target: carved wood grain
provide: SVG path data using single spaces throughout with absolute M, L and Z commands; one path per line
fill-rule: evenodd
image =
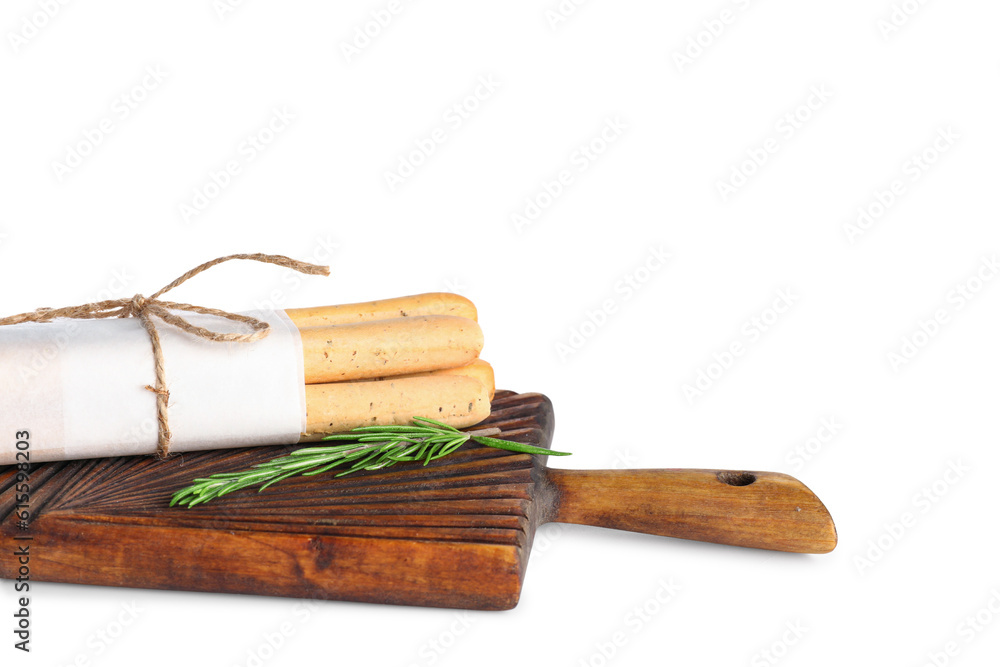
M 291 451 L 292 447 L 260 447 L 181 454 L 161 463 L 150 457 L 125 457 L 39 464 L 32 469 L 32 580 L 163 589 L 238 593 L 476 609 L 510 609 L 518 600 L 535 529 L 545 521 L 558 520 L 734 544 L 798 551 L 826 551 L 837 542 L 831 519 L 820 501 L 792 477 L 741 488 L 719 482 L 714 471 L 690 471 L 695 477 L 654 471 L 567 471 L 546 469 L 546 457 L 534 457 L 470 444 L 444 459 L 337 477 L 330 475 L 291 478 L 262 492 L 246 489 L 191 509 L 167 507 L 172 494 L 196 477 L 241 469 Z M 500 437 L 549 448 L 555 426 L 551 402 L 542 395 L 498 391 L 487 424 L 502 429 Z M 0 577 L 16 576 L 12 554 L 15 533 L 13 467 L 0 467 Z M 789 518 L 789 502 L 801 510 Z

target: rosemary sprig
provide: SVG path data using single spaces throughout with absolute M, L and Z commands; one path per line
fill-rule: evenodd
M 243 488 L 260 485 L 259 492 L 279 481 L 297 475 L 316 475 L 347 463 L 349 467 L 336 474 L 341 476 L 362 470 L 375 470 L 391 466 L 398 462 L 423 461 L 425 466 L 431 461 L 448 455 L 470 440 L 487 446 L 526 454 L 563 456 L 570 454 L 491 437 L 501 432 L 497 427 L 464 432 L 438 421 L 422 417 L 414 417 L 410 426 L 371 426 L 355 428 L 349 433 L 327 436 L 324 441 L 352 441 L 347 444 L 303 448 L 239 472 L 214 474 L 206 478 L 195 479 L 191 485 L 173 494 L 170 506 L 185 505 L 189 508 Z

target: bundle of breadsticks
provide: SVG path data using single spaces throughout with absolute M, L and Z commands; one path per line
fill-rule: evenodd
M 415 416 L 426 416 L 460 428 L 473 425 L 488 417 L 495 386 L 492 366 L 478 358 L 483 346 L 483 334 L 477 322 L 477 310 L 470 300 L 456 294 L 431 293 L 372 302 L 313 308 L 289 309 L 284 311 L 299 330 L 303 348 L 306 391 L 307 425 L 302 441 L 318 440 L 326 435 L 368 425 L 405 425 Z
M 328 267 L 305 263 L 283 256 L 256 253 L 222 256 L 191 269 L 155 293 L 58 308 L 45 308 L 0 318 L 0 431 L 28 434 L 13 441 L 0 439 L 0 464 L 155 454 L 161 459 L 180 452 L 313 441 L 362 426 L 409 425 L 414 417 L 432 418 L 458 428 L 472 426 L 488 417 L 494 389 L 493 369 L 478 358 L 484 344 L 474 305 L 456 294 L 432 293 L 364 303 L 280 311 L 262 310 L 242 314 L 161 299 L 164 294 L 210 268 L 232 260 L 249 260 L 281 266 L 308 275 L 329 275 Z

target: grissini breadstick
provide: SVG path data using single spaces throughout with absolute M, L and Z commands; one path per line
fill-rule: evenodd
M 408 374 L 466 365 L 476 359 L 483 346 L 483 334 L 478 324 L 471 319 L 442 315 L 399 318 L 333 326 L 300 328 L 304 358 L 305 381 L 307 385 Z
M 475 378 L 458 375 L 446 375 L 388 379 L 376 381 L 342 382 L 306 386 L 307 428 L 300 441 L 319 441 L 325 435 L 344 432 L 360 426 L 377 425 L 408 425 L 414 416 L 430 417 L 459 428 L 472 426 L 490 415 L 490 404 L 486 387 Z
M 470 300 L 457 294 L 445 293 L 428 293 L 369 302 L 309 308 L 286 309 L 286 314 L 298 328 L 347 324 L 404 317 L 428 315 L 448 315 L 467 318 L 473 320 L 477 320 L 477 309 Z
M 419 377 L 453 375 L 458 375 L 477 378 L 487 389 L 490 400 L 493 399 L 495 392 L 495 380 L 494 371 L 491 365 L 482 359 L 477 359 L 472 362 L 463 366 L 397 376 L 399 378 Z M 379 377 L 372 380 L 382 380 L 387 379 L 386 377 Z

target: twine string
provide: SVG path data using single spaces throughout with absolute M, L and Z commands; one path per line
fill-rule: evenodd
M 183 303 L 163 301 L 159 297 L 213 266 L 232 260 L 249 260 L 286 267 L 307 275 L 329 275 L 329 267 L 306 263 L 283 256 L 253 253 L 230 255 L 211 260 L 188 271 L 149 297 L 138 294 L 130 298 L 107 300 L 63 308 L 41 308 L 31 312 L 0 318 L 0 326 L 32 322 L 45 323 L 61 318 L 83 319 L 120 318 L 139 318 L 150 339 L 154 359 L 155 385 L 145 385 L 145 389 L 156 394 L 158 433 L 157 458 L 164 459 L 170 455 L 171 434 L 168 417 L 169 390 L 166 385 L 163 352 L 159 333 L 154 323 L 154 318 L 196 337 L 215 342 L 252 342 L 265 338 L 270 332 L 268 323 L 250 316 Z M 248 329 L 248 333 L 221 333 L 197 326 L 171 311 L 189 312 L 208 315 L 240 323 Z

